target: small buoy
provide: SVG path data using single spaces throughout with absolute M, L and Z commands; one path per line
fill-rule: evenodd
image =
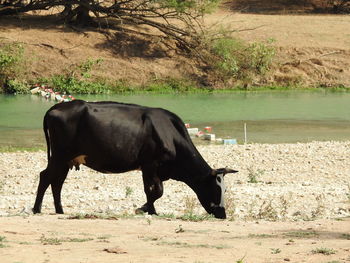
M 237 140 L 235 139 L 224 139 L 223 142 L 224 145 L 232 145 L 237 144 Z
M 204 126 L 204 131 L 208 133 L 210 133 L 212 131 L 212 127 L 208 126 L 206 126 L 205 128 Z
M 215 139 L 215 134 L 204 134 L 204 140 L 214 141 Z
M 60 94 L 56 94 L 55 97 L 55 99 L 59 102 L 63 101 L 62 100 L 62 98 Z
M 47 92 L 45 90 L 41 90 L 41 95 L 42 97 L 46 97 Z
M 189 134 L 190 135 L 194 135 L 198 134 L 199 130 L 198 128 L 187 128 L 187 130 Z
M 35 94 L 39 92 L 40 91 L 40 87 L 36 87 L 30 90 L 31 94 Z
M 203 131 L 199 131 L 195 136 L 197 137 L 201 137 L 204 136 L 204 132 Z

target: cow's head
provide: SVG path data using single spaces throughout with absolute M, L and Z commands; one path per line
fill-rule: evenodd
M 225 219 L 226 217 L 224 202 L 224 198 L 225 188 L 224 178 L 225 174 L 230 173 L 235 173 L 239 171 L 226 168 L 221 168 L 219 169 L 213 169 L 210 175 L 204 178 L 199 189 L 197 193 L 198 198 L 202 205 L 209 214 L 213 214 L 216 218 Z

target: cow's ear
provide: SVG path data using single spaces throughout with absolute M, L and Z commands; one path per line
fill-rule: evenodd
M 221 174 L 225 175 L 229 173 L 236 173 L 239 171 L 231 169 L 226 167 L 226 168 L 213 169 L 212 171 L 212 175 L 215 176 L 219 174 Z
M 152 114 L 148 115 L 148 117 L 150 120 L 152 124 L 152 129 L 156 135 L 161 148 L 162 148 L 163 152 L 165 158 L 163 159 L 170 160 L 175 159 L 176 153 L 176 149 L 174 143 L 174 135 L 175 137 L 173 130 L 174 130 L 173 125 L 171 121 L 159 114 L 153 114 L 153 111 Z

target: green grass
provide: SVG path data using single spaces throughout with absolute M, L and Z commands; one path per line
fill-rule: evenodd
M 44 151 L 46 150 L 46 147 L 30 147 L 12 146 L 0 146 L 0 152 L 22 152 L 26 151 L 27 152 L 31 152 Z
M 6 237 L 2 236 L 0 236 L 0 248 L 3 248 L 8 247 L 2 242 L 6 242 Z
M 43 235 L 40 239 L 40 242 L 44 245 L 60 245 L 62 244 L 62 240 L 61 240 L 58 238 L 47 238 L 44 236 Z
M 127 186 L 126 185 L 125 192 L 125 196 L 126 198 L 130 196 L 133 192 L 133 189 L 131 187 Z
M 120 218 L 121 216 L 113 214 L 104 214 L 92 213 L 90 214 L 79 213 L 71 215 L 68 217 L 64 219 L 76 219 L 80 220 L 85 219 L 99 219 L 114 220 L 118 220 L 119 216 Z
M 172 241 L 160 241 L 162 242 L 158 242 L 157 245 L 164 245 L 177 247 L 182 248 L 204 248 L 221 249 L 225 249 L 230 248 L 229 246 L 221 244 L 217 245 L 201 244 L 190 244 L 186 242 Z
M 341 235 L 341 238 L 344 239 L 350 240 L 350 234 L 346 233 L 345 233 Z
M 41 243 L 44 245 L 60 245 L 64 242 L 76 242 L 78 243 L 85 242 L 93 240 L 93 238 L 69 238 L 71 237 L 65 238 L 48 238 L 43 235 L 40 239 Z
M 109 239 L 113 237 L 114 236 L 108 234 L 106 235 L 98 236 L 97 239 L 100 240 L 105 240 Z
M 248 238 L 275 238 L 276 236 L 277 235 L 267 234 L 250 234 L 249 233 Z
M 271 254 L 277 254 L 281 253 L 281 250 L 278 248 L 271 248 Z
M 337 252 L 333 249 L 329 248 L 317 248 L 311 251 L 313 252 L 311 253 L 316 254 L 331 255 L 336 253 Z
M 319 236 L 319 234 L 315 231 L 291 231 L 293 232 L 288 232 L 283 234 L 284 236 L 294 238 L 311 238 Z
M 191 213 L 187 213 L 183 215 L 176 218 L 185 221 L 200 222 L 202 221 L 214 219 L 214 216 L 209 214 L 199 215 Z

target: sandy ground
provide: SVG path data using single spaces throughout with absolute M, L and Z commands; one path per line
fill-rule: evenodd
M 320 220 L 309 222 L 237 222 L 214 220 L 202 222 L 190 222 L 140 217 L 132 219 L 106 220 L 96 219 L 72 220 L 63 216 L 51 215 L 26 216 L 0 217 L 0 237 L 5 240 L 0 243 L 0 262 L 5 263 L 21 262 L 30 263 L 49 262 L 53 263 L 74 262 L 186 262 L 194 263 L 205 262 L 248 262 L 252 263 L 265 262 L 313 262 L 317 263 L 338 262 L 350 262 L 350 218 L 341 221 L 329 220 Z

